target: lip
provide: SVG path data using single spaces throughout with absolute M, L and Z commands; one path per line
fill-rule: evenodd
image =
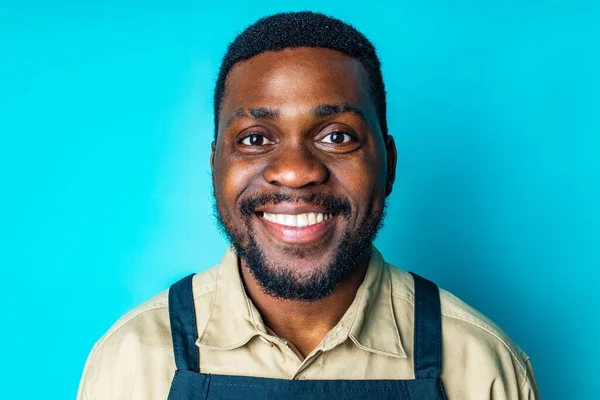
M 329 209 L 325 207 L 321 207 L 309 204 L 291 203 L 282 202 L 275 205 L 269 206 L 258 207 L 254 212 L 261 214 L 265 212 L 269 213 L 280 214 L 285 214 L 296 215 L 306 213 L 328 213 L 337 214 L 337 210 Z
M 331 234 L 337 216 L 328 219 L 309 226 L 297 227 L 292 227 L 278 224 L 267 220 L 257 215 L 257 217 L 264 225 L 271 237 L 278 241 L 288 244 L 308 244 L 316 242 Z M 304 211 L 306 212 L 323 212 L 321 211 L 311 211 Z

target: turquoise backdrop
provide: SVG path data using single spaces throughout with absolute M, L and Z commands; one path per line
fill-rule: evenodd
M 381 58 L 389 97 L 389 125 L 398 147 L 398 171 L 387 224 L 376 243 L 390 262 L 429 277 L 496 321 L 531 357 L 543 399 L 600 399 L 598 324 L 600 248 L 600 4 L 596 1 L 311 1 L 216 2 L 24 1 L 0 4 L 0 170 L 3 194 L 0 198 L 2 289 L 0 327 L 2 399 L 74 399 L 86 357 L 93 344 L 121 314 L 167 287 L 181 276 L 217 264 L 228 245 L 217 233 L 211 216 L 209 154 L 212 132 L 211 92 L 225 47 L 242 28 L 259 17 L 278 11 L 309 9 L 325 12 L 354 24 L 376 43 Z

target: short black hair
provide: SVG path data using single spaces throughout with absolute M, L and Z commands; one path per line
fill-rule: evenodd
M 310 47 L 326 48 L 338 51 L 358 60 L 364 67 L 368 76 L 370 94 L 373 99 L 382 135 L 387 136 L 386 105 L 386 94 L 381 69 L 381 63 L 376 53 L 375 47 L 365 36 L 352 26 L 337 19 L 323 14 L 307 11 L 297 12 L 279 13 L 260 19 L 248 27 L 231 42 L 222 61 L 216 84 L 214 95 L 214 118 L 215 128 L 214 137 L 216 141 L 218 134 L 218 123 L 221 103 L 225 92 L 225 81 L 230 70 L 237 63 L 251 58 L 267 51 L 279 51 L 287 48 Z

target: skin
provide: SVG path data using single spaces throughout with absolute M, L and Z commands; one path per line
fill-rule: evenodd
M 217 141 L 212 143 L 211 166 L 218 209 L 226 228 L 231 231 L 247 232 L 240 211 L 240 201 L 249 195 L 283 193 L 299 196 L 321 193 L 327 193 L 349 200 L 352 210 L 350 217 L 334 216 L 326 233 L 311 243 L 288 243 L 273 235 L 260 217 L 260 209 L 251 220 L 254 235 L 267 259 L 276 261 L 274 268 L 287 269 L 297 280 L 308 279 L 319 268 L 328 265 L 342 234 L 347 230 L 351 232 L 361 225 L 371 213 L 384 210 L 385 199 L 391 192 L 395 176 L 396 150 L 392 137 L 382 138 L 373 102 L 369 93 L 367 75 L 360 62 L 337 51 L 319 48 L 298 48 L 263 53 L 234 66 L 226 79 L 226 94 L 222 100 Z M 315 349 L 324 337 L 339 321 L 352 302 L 366 272 L 369 258 L 357 260 L 355 267 L 329 296 L 316 301 L 285 300 L 273 297 L 264 292 L 246 264 L 241 259 L 240 272 L 248 295 L 261 314 L 266 325 L 278 335 L 290 342 L 304 358 Z M 311 206 L 301 203 L 280 204 L 290 214 L 304 212 L 301 207 Z M 315 113 L 315 108 L 322 105 L 332 105 L 327 112 Z

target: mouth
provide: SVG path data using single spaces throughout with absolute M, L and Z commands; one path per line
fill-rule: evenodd
M 290 227 L 297 227 L 299 228 L 307 226 L 311 226 L 334 217 L 334 213 L 312 213 L 292 214 L 272 213 L 262 212 L 262 218 L 273 223 Z
M 289 244 L 314 244 L 333 235 L 333 229 L 338 215 L 334 212 L 319 212 L 321 211 L 298 213 L 280 213 L 263 211 L 259 211 L 255 213 L 266 229 L 268 235 L 277 241 Z

